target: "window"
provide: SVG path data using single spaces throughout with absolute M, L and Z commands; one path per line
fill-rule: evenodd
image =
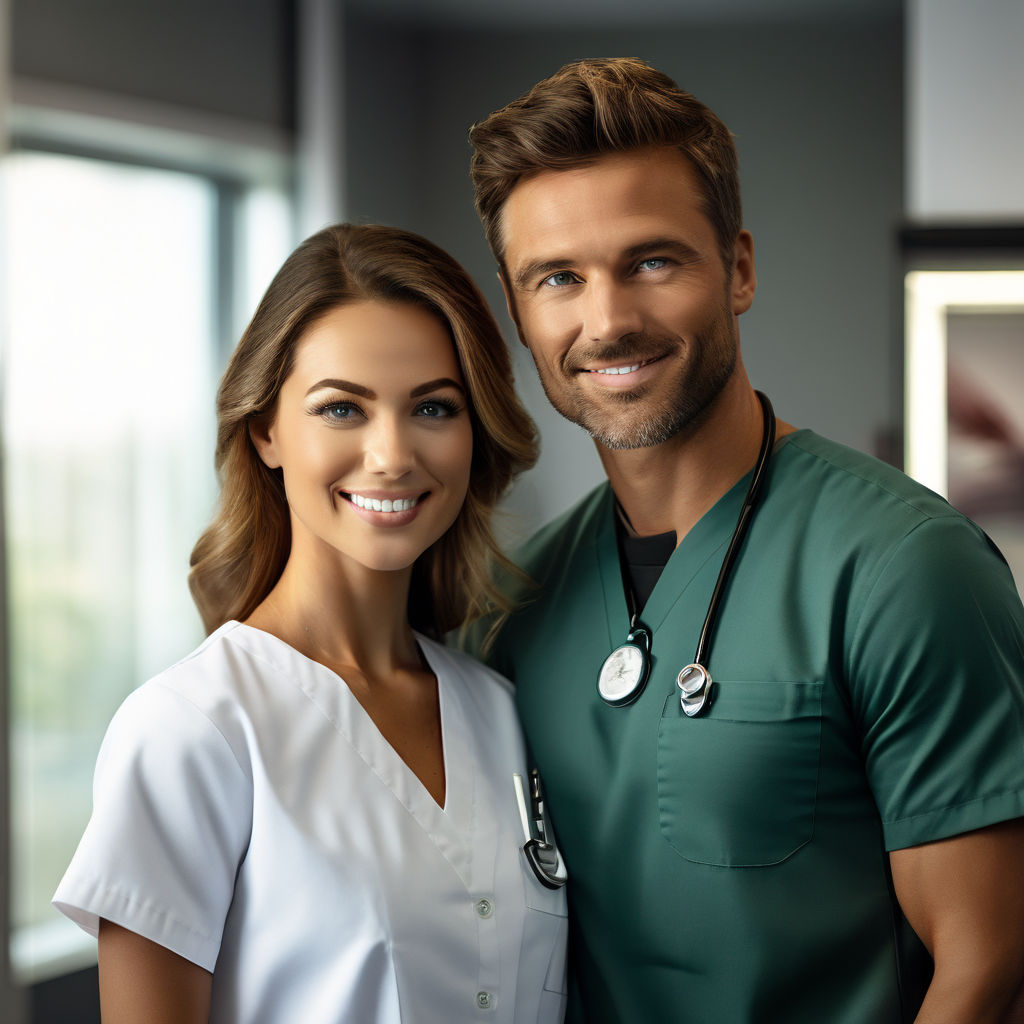
M 106 725 L 123 697 L 143 680 L 189 652 L 203 635 L 186 583 L 189 553 L 214 504 L 216 485 L 212 466 L 215 387 L 226 353 L 292 241 L 286 200 L 279 190 L 256 191 L 205 174 L 23 149 L 4 161 L 6 345 L 3 385 L 3 425 L 11 692 L 11 904 L 14 964 L 24 982 L 88 961 L 94 946 L 54 912 L 48 903 L 90 814 L 92 766 Z

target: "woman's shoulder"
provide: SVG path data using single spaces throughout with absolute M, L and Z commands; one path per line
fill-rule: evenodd
M 234 620 L 225 623 L 209 635 L 193 650 L 179 660 L 145 682 L 136 692 L 141 693 L 161 689 L 171 691 L 204 707 L 230 697 L 238 697 L 246 681 L 273 671 L 273 667 L 250 637 L 255 631 Z
M 187 746 L 206 736 L 208 745 L 229 747 L 238 761 L 246 762 L 249 711 L 271 669 L 244 645 L 244 625 L 230 621 L 205 638 L 194 650 L 129 693 L 114 715 L 107 732 L 108 744 L 118 737 L 122 743 L 144 744 L 154 742 L 165 748 L 175 745 Z

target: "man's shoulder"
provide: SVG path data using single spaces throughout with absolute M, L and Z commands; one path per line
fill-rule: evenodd
M 581 498 L 571 507 L 535 532 L 529 539 L 512 553 L 512 561 L 537 583 L 541 583 L 554 567 L 564 563 L 583 545 L 592 544 L 613 500 L 609 484 L 605 480 Z
M 792 465 L 800 482 L 832 487 L 838 506 L 855 495 L 862 495 L 874 502 L 905 509 L 908 516 L 926 518 L 965 518 L 941 496 L 907 475 L 902 471 L 876 457 L 821 436 L 809 430 L 801 430 L 787 437 L 787 455 L 783 462 Z
M 986 566 L 1002 577 L 1006 568 L 1005 559 L 982 529 L 940 495 L 883 461 L 808 431 L 800 431 L 790 436 L 774 489 L 769 484 L 775 514 L 800 523 L 802 542 L 831 552 L 830 564 L 854 566 L 857 577 L 870 582 L 883 567 L 904 564 L 893 560 L 898 552 L 908 571 L 921 578 L 938 567 L 950 567 L 959 561 L 977 578 Z

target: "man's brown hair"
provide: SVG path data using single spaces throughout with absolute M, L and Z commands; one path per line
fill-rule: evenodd
M 736 151 L 730 131 L 710 109 L 682 90 L 668 76 L 640 60 L 629 58 L 592 58 L 572 62 L 469 130 L 474 152 L 470 166 L 476 205 L 491 251 L 503 269 L 505 244 L 501 226 L 501 210 L 519 179 L 537 172 L 583 166 L 601 155 L 658 146 L 674 146 L 692 163 L 702 186 L 704 211 L 714 227 L 724 262 L 731 266 L 734 243 L 742 225 Z

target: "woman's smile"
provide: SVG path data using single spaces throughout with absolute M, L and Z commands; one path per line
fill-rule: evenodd
M 426 492 L 422 495 L 407 498 L 397 497 L 373 497 L 354 492 L 350 493 L 341 492 L 343 498 L 350 501 L 359 508 L 368 511 L 390 513 L 406 512 L 411 510 L 430 493 Z
M 340 496 L 351 505 L 357 515 L 371 525 L 386 528 L 394 528 L 406 526 L 414 522 L 422 506 L 422 502 L 429 498 L 429 491 L 409 497 L 390 497 L 372 496 L 362 493 L 340 491 Z

